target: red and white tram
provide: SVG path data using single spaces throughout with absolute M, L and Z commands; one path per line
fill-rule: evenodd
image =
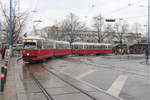
M 97 54 L 95 55 L 104 54 L 111 54 L 112 52 L 112 45 L 111 44 L 99 43 L 89 43 L 75 42 L 77 43 L 73 43 L 71 44 L 72 48 L 72 52 L 73 54 L 84 55 Z
M 111 54 L 112 52 L 112 46 L 111 44 L 99 43 L 88 43 L 76 42 L 71 44 L 72 49 L 70 48 L 70 44 L 69 42 L 61 41 L 50 40 L 41 38 L 31 37 L 32 38 L 28 38 L 24 39 L 23 44 L 24 45 L 22 51 L 22 57 L 23 61 L 28 62 L 37 61 L 41 60 L 55 56 L 56 57 L 60 57 L 68 55 L 72 53 L 73 54 L 81 55 L 85 55 L 96 54 L 96 55 L 101 54 Z
M 48 58 L 55 56 L 65 56 L 70 54 L 71 53 L 70 44 L 67 42 L 61 41 L 49 40 L 41 38 L 37 38 L 33 37 L 35 38 L 30 38 L 24 39 L 24 47 L 22 51 L 22 57 L 23 61 L 27 62 L 36 61 L 42 60 Z

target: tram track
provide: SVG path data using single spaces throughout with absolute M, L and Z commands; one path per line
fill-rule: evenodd
M 145 78 L 150 77 L 146 74 L 143 74 L 144 70 L 139 70 L 129 71 L 129 69 L 116 66 L 104 64 L 105 63 L 100 64 L 92 62 L 93 61 L 88 62 L 84 62 L 83 59 L 81 62 L 84 64 L 91 65 L 92 67 L 99 68 L 107 69 L 117 71 L 124 73 L 126 73 L 139 76 Z M 70 62 L 75 63 L 77 62 L 73 62 L 73 60 Z M 143 73 L 140 73 L 141 71 Z M 110 67 L 105 67 L 108 66 Z M 71 59 L 73 59 L 72 57 Z M 67 61 L 66 59 L 65 61 Z M 139 73 L 137 73 L 138 71 Z M 64 59 L 63 58 L 63 60 L 64 60 Z
M 76 78 L 68 76 L 67 74 L 63 73 L 58 71 L 52 67 L 50 68 L 45 68 L 46 65 L 48 67 L 47 64 L 43 64 L 45 65 L 40 66 L 47 71 L 51 74 L 52 74 L 58 78 L 72 87 L 76 89 L 82 93 L 86 95 L 92 99 L 93 100 L 100 100 L 102 99 L 97 99 L 96 97 L 89 94 L 88 91 L 85 90 L 80 88 L 77 86 L 64 79 L 63 76 L 70 78 L 74 80 L 76 80 Z M 112 96 L 112 95 L 106 92 L 105 91 L 94 86 L 81 80 L 77 80 L 79 81 L 86 85 L 87 85 L 97 90 L 97 91 L 101 91 L 101 92 L 114 98 L 116 98 L 116 100 L 125 100 L 119 97 Z M 61 75 L 58 75 L 59 74 Z
M 46 97 L 47 100 L 54 100 L 51 95 L 49 92 L 48 94 L 48 92 L 44 87 L 34 75 L 35 74 L 31 71 L 30 66 L 27 66 L 27 68 L 33 80 L 38 87 L 39 89 L 40 87 L 40 89 L 45 97 Z
M 78 87 L 71 83 L 72 82 L 67 81 L 67 79 L 63 79 L 65 78 L 61 76 L 63 75 L 59 75 L 59 72 L 55 71 L 57 70 L 51 69 L 52 70 L 45 68 L 45 66 L 41 64 L 40 64 L 39 68 L 40 67 L 46 71 L 50 74 L 54 75 L 56 77 L 62 81 L 66 83 L 75 89 L 79 91 L 79 93 L 81 93 L 85 95 L 90 98 L 92 99 L 90 100 L 99 100 L 99 99 L 89 94 L 88 91 L 82 89 Z M 38 87 L 42 92 L 44 96 L 45 96 L 47 100 L 55 100 L 50 93 L 46 90 L 42 84 L 36 77 L 32 71 L 30 67 L 31 66 L 27 66 L 27 68 L 33 80 Z
M 94 66 L 97 68 L 101 68 L 106 69 L 117 71 L 124 73 L 126 73 L 134 75 L 140 76 L 145 78 L 149 76 L 145 74 L 143 74 L 137 73 L 135 69 L 135 71 L 128 71 L 128 69 L 124 68 L 119 68 L 116 66 L 109 65 L 110 66 L 108 67 L 102 67 L 104 66 L 108 66 L 108 65 L 103 65 L 105 64 L 101 65 L 100 65 L 92 63 L 84 63 L 86 64 Z M 138 69 L 137 71 L 139 71 Z M 142 72 L 142 71 L 141 70 L 141 72 Z
M 63 78 L 60 74 L 59 76 L 60 73 L 53 69 L 50 70 L 44 67 L 46 66 L 42 65 L 41 64 L 41 68 L 45 69 L 46 71 L 55 76 L 62 81 L 66 83 L 75 89 L 79 91 L 87 96 L 93 100 L 98 100 L 98 99 L 91 95 L 86 91 L 80 88 L 79 88 L 70 82 L 65 79 L 64 80 L 64 76 Z

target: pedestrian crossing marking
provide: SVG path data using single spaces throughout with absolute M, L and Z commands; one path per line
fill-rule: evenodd
M 121 75 L 116 79 L 112 85 L 108 90 L 107 93 L 108 93 L 114 96 L 118 97 L 125 83 L 128 78 L 128 74 L 123 74 Z
M 84 73 L 80 74 L 78 76 L 74 77 L 79 80 L 80 79 L 96 71 L 97 70 L 94 69 L 90 70 Z

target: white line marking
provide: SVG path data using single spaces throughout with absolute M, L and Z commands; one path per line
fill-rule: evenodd
M 90 70 L 77 76 L 74 78 L 79 79 L 80 79 L 96 71 L 95 68 L 94 70 Z
M 92 84 L 91 84 L 88 82 L 78 79 L 74 78 L 76 77 L 71 77 L 71 75 L 67 73 L 63 72 L 61 72 L 61 73 L 70 77 L 75 80 L 77 80 L 82 83 L 95 89 L 107 95 L 117 98 L 119 100 L 125 100 L 122 98 L 117 96 L 117 97 L 110 94 L 104 90 L 99 88 Z M 57 71 L 56 68 L 55 70 Z
M 118 97 L 125 83 L 128 78 L 128 74 L 125 74 L 121 75 L 116 79 L 112 85 L 108 90 L 107 93 L 108 93 L 114 96 Z
M 68 66 L 64 68 L 61 70 L 63 71 L 76 67 L 74 66 Z

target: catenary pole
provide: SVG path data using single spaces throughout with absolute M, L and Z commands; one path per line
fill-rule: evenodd
M 149 47 L 149 40 L 150 28 L 150 0 L 148 0 L 148 33 L 147 34 L 148 38 L 147 36 L 148 42 L 147 40 L 148 44 L 148 49 Z
M 11 28 L 13 28 L 12 24 L 13 26 L 12 21 L 12 8 L 13 10 L 12 5 L 12 0 L 9 0 L 10 4 L 9 18 L 9 31 L 8 35 L 9 39 L 8 37 L 9 41 L 8 39 L 9 43 L 9 51 L 10 55 L 12 55 L 13 47 L 13 29 Z

